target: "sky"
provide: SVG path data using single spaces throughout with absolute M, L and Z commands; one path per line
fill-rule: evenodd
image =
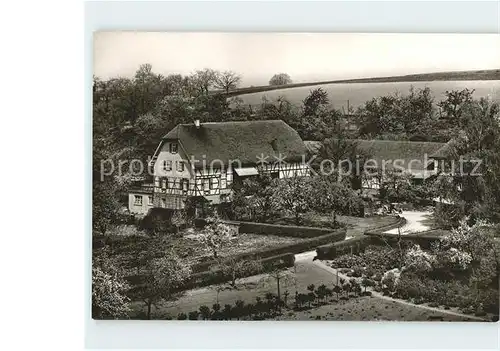
M 219 70 L 232 70 L 242 75 L 241 86 L 266 85 L 274 73 L 287 72 L 294 82 L 343 79 L 461 70 L 500 69 L 500 35 L 496 34 L 358 34 L 336 33 L 227 33 L 117 32 L 98 32 L 94 34 L 94 74 L 104 79 L 121 76 L 130 78 L 142 63 L 150 63 L 155 73 L 167 74 L 176 73 L 187 75 L 199 69 L 208 68 Z

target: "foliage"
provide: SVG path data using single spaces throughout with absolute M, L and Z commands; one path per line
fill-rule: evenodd
M 277 209 L 285 213 L 288 213 L 294 216 L 296 225 L 300 225 L 301 221 L 300 216 L 309 210 L 311 202 L 309 196 L 311 190 L 310 179 L 307 177 L 295 177 L 284 179 L 277 184 L 273 196 L 273 201 Z
M 177 230 L 181 228 L 183 226 L 187 224 L 187 216 L 186 212 L 182 210 L 178 210 L 173 213 L 171 220 L 172 225 L 174 225 L 177 229 Z
M 451 255 L 453 257 L 463 265 L 464 270 L 470 262 L 478 263 L 483 258 L 488 256 L 493 257 L 495 250 L 494 236 L 491 230 L 487 230 L 492 226 L 483 221 L 478 221 L 472 225 L 468 225 L 468 218 L 465 218 L 460 221 L 460 224 L 457 228 L 453 228 L 449 235 L 443 237 L 441 241 L 441 251 L 450 250 L 454 249 Z
M 92 192 L 92 224 L 93 230 L 103 235 L 106 234 L 112 224 L 116 221 L 121 205 L 119 201 L 119 197 L 120 187 L 112 180 L 107 180 L 105 181 L 100 181 L 94 182 Z
M 331 108 L 327 92 L 320 88 L 311 90 L 308 96 L 303 101 L 303 109 L 301 117 L 296 126 L 294 126 L 300 133 L 301 137 L 305 140 L 321 140 L 341 133 L 342 126 L 341 122 L 342 116 L 341 112 Z
M 453 122 L 457 122 L 461 117 L 463 109 L 462 108 L 473 101 L 473 96 L 474 90 L 470 90 L 466 88 L 462 90 L 456 90 L 448 91 L 444 92 L 445 98 L 437 104 L 441 108 L 444 115 L 440 117 L 442 117 L 449 120 L 450 124 L 453 124 Z
M 227 256 L 220 260 L 220 262 L 217 266 L 216 269 L 220 270 L 223 275 L 228 278 L 230 283 L 232 287 L 236 287 L 236 280 L 262 271 L 263 267 L 260 261 L 253 259 L 242 259 L 235 256 Z
M 431 136 L 437 122 L 437 118 L 433 109 L 433 100 L 431 92 L 429 88 L 419 89 L 416 90 L 412 87 L 407 95 L 395 94 L 374 98 L 357 110 L 359 133 L 363 136 L 370 138 L 382 138 L 389 137 L 404 140 L 416 135 L 423 136 L 427 135 Z
M 287 73 L 278 73 L 274 75 L 273 76 L 269 81 L 269 85 L 280 85 L 291 84 L 292 82 L 291 78 L 290 77 Z
M 407 202 L 414 203 L 416 199 L 416 191 L 415 187 L 411 181 L 412 177 L 410 174 L 401 174 L 394 171 L 386 171 L 383 177 L 383 180 L 379 192 L 379 197 L 382 201 L 387 203 L 398 202 Z
M 332 213 L 344 215 L 349 215 L 358 214 L 363 206 L 363 202 L 360 196 L 345 182 L 339 182 L 327 176 L 317 176 L 310 179 L 310 208 L 318 213 Z
M 426 252 L 421 249 L 419 245 L 415 245 L 406 252 L 405 257 L 405 270 L 409 270 L 415 272 L 427 272 L 432 271 L 436 257 L 431 254 Z
M 217 260 L 219 251 L 230 244 L 232 238 L 234 234 L 234 230 L 227 224 L 221 221 L 219 217 L 217 216 L 207 218 L 205 227 L 202 232 L 198 236 L 198 240 L 212 253 L 214 258 Z
M 482 219 L 496 222 L 500 221 L 500 174 L 500 157 L 498 151 L 500 147 L 500 107 L 498 103 L 494 103 L 484 99 L 474 100 L 468 97 L 455 110 L 452 124 L 457 131 L 453 142 L 449 143 L 448 158 L 444 169 L 451 174 L 444 180 L 439 178 L 436 182 L 436 191 L 452 204 L 437 208 L 437 215 L 448 219 L 447 224 L 455 227 L 463 216 L 470 216 L 472 221 Z M 457 215 L 446 217 L 445 211 L 454 211 Z
M 162 257 L 158 258 L 154 257 L 153 253 L 150 254 L 145 263 L 143 272 L 144 276 L 143 286 L 139 289 L 137 297 L 141 298 L 147 306 L 147 318 L 151 319 L 151 307 L 161 301 L 173 298 L 177 291 L 191 274 L 191 270 L 189 266 L 179 258 L 177 254 L 172 250 L 168 250 Z
M 265 222 L 271 218 L 275 213 L 275 209 L 273 199 L 274 189 L 275 183 L 269 174 L 260 174 L 258 177 L 244 180 L 241 189 L 236 189 L 236 193 L 233 200 L 233 207 L 237 218 L 249 219 L 253 221 Z
M 388 270 L 398 267 L 400 266 L 398 249 L 384 246 L 369 245 L 371 246 L 366 247 L 365 251 L 356 255 L 347 254 L 338 257 L 332 260 L 332 267 L 337 268 L 342 268 L 358 266 L 363 267 L 367 267 L 373 274 L 378 273 L 382 274 Z
M 129 303 L 129 299 L 126 295 L 129 286 L 123 278 L 123 273 L 117 267 L 115 263 L 106 256 L 94 258 L 92 270 L 92 317 L 98 319 L 116 319 L 126 317 L 130 310 Z

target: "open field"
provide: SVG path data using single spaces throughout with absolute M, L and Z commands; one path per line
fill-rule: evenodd
M 366 78 L 335 80 L 286 84 L 281 86 L 264 86 L 248 87 L 236 89 L 230 92 L 228 96 L 233 96 L 260 92 L 312 86 L 330 84 L 338 84 L 342 83 L 346 84 L 359 83 L 382 83 L 407 82 L 430 81 L 456 81 L 465 80 L 469 81 L 474 80 L 500 80 L 500 70 L 481 70 L 479 71 L 466 71 L 444 72 L 439 72 L 423 74 L 415 74 L 399 76 L 374 77 Z
M 261 104 L 264 96 L 274 102 L 278 97 L 282 97 L 294 104 L 301 104 L 303 100 L 307 97 L 311 90 L 321 88 L 328 93 L 330 104 L 333 108 L 347 111 L 347 103 L 349 100 L 349 106 L 355 109 L 373 98 L 396 93 L 403 95 L 407 95 L 411 86 L 417 89 L 430 88 L 435 104 L 443 99 L 445 91 L 452 90 L 473 89 L 475 98 L 491 96 L 494 101 L 500 101 L 500 80 L 455 80 L 443 81 L 436 80 L 432 81 L 401 81 L 389 83 L 390 82 L 370 82 L 332 83 L 326 84 L 319 83 L 305 87 L 285 88 L 277 90 L 259 92 L 242 95 L 241 98 L 245 104 L 256 105 Z

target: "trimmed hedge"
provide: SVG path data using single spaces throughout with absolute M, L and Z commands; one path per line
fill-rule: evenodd
M 271 235 L 292 237 L 303 238 L 311 238 L 316 237 L 332 232 L 332 228 L 307 227 L 303 226 L 296 226 L 282 225 L 261 223 L 249 222 L 239 222 L 240 233 L 248 233 L 266 235 Z
M 333 259 L 340 255 L 349 254 L 358 254 L 364 252 L 367 246 L 371 244 L 371 238 L 366 236 L 361 236 L 352 239 L 346 240 L 332 244 L 319 246 L 316 250 L 317 256 L 315 256 L 319 259 Z
M 188 282 L 183 285 L 183 290 L 189 289 L 197 287 L 227 282 L 230 278 L 222 275 L 207 271 L 203 271 L 198 273 L 192 274 Z M 249 272 L 244 276 L 249 276 L 257 274 L 264 272 L 272 267 L 281 268 L 293 267 L 295 261 L 295 257 L 293 253 L 285 253 L 270 257 L 260 260 L 264 270 L 258 271 Z
M 405 241 L 409 241 L 419 245 L 423 248 L 430 248 L 433 242 L 441 241 L 442 233 L 435 229 L 427 231 L 416 233 L 401 235 L 401 240 Z M 366 232 L 364 235 L 370 237 L 373 244 L 383 244 L 387 243 L 390 245 L 396 245 L 398 241 L 399 235 L 395 234 L 375 232 Z
M 263 259 L 287 253 L 297 254 L 303 252 L 315 249 L 318 245 L 332 244 L 332 243 L 345 240 L 347 229 L 338 229 L 334 231 L 330 231 L 326 234 L 312 238 L 302 240 L 296 243 L 288 244 L 274 247 L 267 249 L 248 252 L 237 255 L 238 259 Z M 207 262 L 199 263 L 192 266 L 193 272 L 200 272 L 208 270 L 210 266 L 214 265 L 216 262 L 212 260 Z

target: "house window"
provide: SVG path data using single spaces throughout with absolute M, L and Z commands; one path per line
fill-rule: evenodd
M 148 196 L 148 205 L 151 206 L 153 205 L 153 196 Z
M 188 190 L 189 180 L 187 179 L 182 179 L 182 188 L 185 192 L 186 191 Z
M 142 206 L 142 196 L 140 195 L 134 195 L 134 205 L 137 206 Z
M 160 180 L 157 176 L 155 179 L 155 187 L 160 187 Z
M 171 171 L 172 169 L 172 161 L 170 160 L 164 160 L 163 163 L 163 171 Z
M 214 178 L 211 178 L 210 184 L 210 188 L 213 189 L 217 189 L 218 187 L 218 183 L 219 185 L 218 178 L 216 177 L 212 177 Z
M 168 187 L 168 183 L 167 179 L 162 179 L 162 188 L 165 189 Z
M 203 187 L 204 191 L 209 191 L 210 187 L 210 183 L 209 180 L 211 179 L 203 179 Z
M 223 179 L 222 177 L 221 182 L 221 188 L 224 189 L 227 187 L 226 179 Z
M 166 200 L 167 199 L 163 198 L 161 200 L 161 207 L 166 208 Z
M 176 143 L 170 143 L 170 153 L 174 153 L 174 154 L 178 152 L 178 144 Z
M 177 164 L 177 171 L 179 172 L 183 172 L 184 170 L 184 162 L 182 161 L 178 161 Z

